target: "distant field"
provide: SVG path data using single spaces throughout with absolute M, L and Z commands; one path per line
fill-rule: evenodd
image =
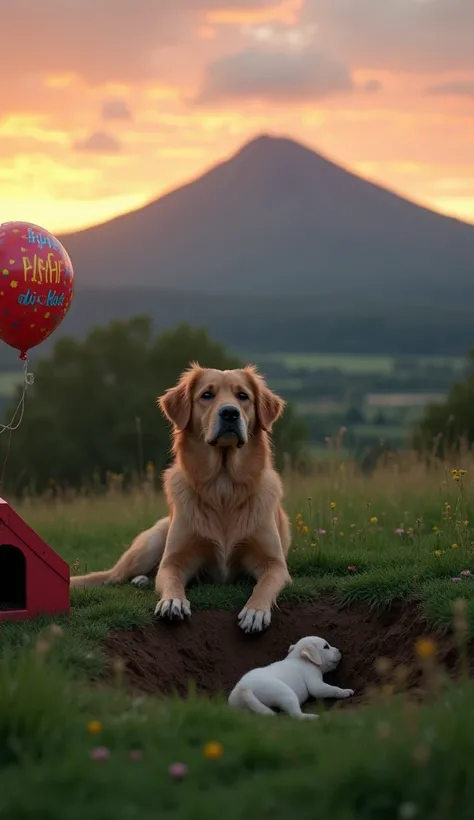
M 326 353 L 301 353 L 297 354 L 285 353 L 275 353 L 273 354 L 255 354 L 253 358 L 259 364 L 279 364 L 290 370 L 306 369 L 310 371 L 325 369 L 338 369 L 349 374 L 390 374 L 393 370 L 395 363 L 402 360 L 411 366 L 416 365 L 420 367 L 449 367 L 460 373 L 465 365 L 465 359 L 458 357 L 427 356 L 419 357 L 397 357 L 386 355 L 332 354 Z

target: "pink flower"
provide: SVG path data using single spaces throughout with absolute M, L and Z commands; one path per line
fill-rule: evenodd
M 394 531 L 396 535 L 401 535 L 405 534 L 405 531 L 403 527 L 399 527 Z
M 183 779 L 188 773 L 188 768 L 186 764 L 178 762 L 175 762 L 169 766 L 168 772 L 170 776 L 174 779 Z
M 457 577 L 453 577 L 451 580 L 456 583 L 461 581 L 461 579 L 458 575 Z
M 466 577 L 470 576 L 471 574 L 470 570 L 464 570 L 460 572 L 460 574 L 461 576 Z
M 324 529 L 320 528 L 318 531 L 320 535 L 324 535 L 328 532 Z
M 129 758 L 132 760 L 137 761 L 142 760 L 143 756 L 142 750 L 136 749 L 135 750 L 131 750 L 129 753 Z
M 96 761 L 109 759 L 110 755 L 110 750 L 106 747 L 101 746 L 91 749 L 90 755 L 91 759 Z
M 349 565 L 347 568 L 349 572 L 353 573 L 357 572 L 357 568 L 356 565 Z

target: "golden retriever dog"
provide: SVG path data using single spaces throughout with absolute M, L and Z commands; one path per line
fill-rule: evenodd
M 282 506 L 282 482 L 273 465 L 270 442 L 271 427 L 284 410 L 284 401 L 272 392 L 254 367 L 232 370 L 203 369 L 195 363 L 181 377 L 176 386 L 167 390 L 157 403 L 172 426 L 174 464 L 164 472 L 164 488 L 170 514 L 138 536 L 112 569 L 71 578 L 71 587 L 87 587 L 121 583 L 129 580 L 141 587 L 157 569 L 155 587 L 159 600 L 154 612 L 163 618 L 184 618 L 192 613 L 185 586 L 191 578 L 203 574 L 217 582 L 230 582 L 242 571 L 256 579 L 251 596 L 237 618 L 244 632 L 260 632 L 270 624 L 272 607 L 284 586 L 291 581 L 286 562 L 290 541 L 290 524 Z

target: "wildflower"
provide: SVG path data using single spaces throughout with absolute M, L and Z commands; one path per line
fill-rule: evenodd
M 443 553 L 439 550 L 436 550 L 434 553 L 435 557 L 440 558 L 442 554 Z
M 90 755 L 91 759 L 96 761 L 109 759 L 110 755 L 110 750 L 104 746 L 99 746 L 101 747 L 96 747 L 91 750 Z
M 347 568 L 349 572 L 354 573 L 358 572 L 357 571 L 357 566 L 355 565 L 349 565 Z
M 469 577 L 471 574 L 470 570 L 464 570 L 462 571 L 461 571 L 460 575 L 464 577 Z
M 376 516 L 372 516 L 369 520 L 372 525 L 376 525 L 378 522 L 378 518 Z
M 308 526 L 304 525 L 302 528 L 302 532 L 306 534 L 309 530 Z
M 87 723 L 87 732 L 90 734 L 97 734 L 101 732 L 102 730 L 102 725 L 100 721 L 96 720 L 92 720 Z
M 415 646 L 415 650 L 417 655 L 419 659 L 424 660 L 433 659 L 436 654 L 436 643 L 432 639 L 428 638 L 421 638 L 416 642 Z
M 434 533 L 438 533 L 439 531 L 439 527 L 436 525 L 435 524 L 432 528 L 432 530 Z
M 460 546 L 456 543 L 454 543 L 451 545 L 451 549 L 458 549 L 459 547 Z
M 303 514 L 299 513 L 297 514 L 296 515 L 296 520 L 298 521 L 302 520 L 302 515 Z
M 334 510 L 336 507 L 336 503 L 334 502 L 330 502 L 329 505 L 330 509 Z
M 313 548 L 317 548 L 317 543 L 313 542 L 311 544 L 312 549 Z
M 469 520 L 463 520 L 462 524 L 464 525 L 462 526 L 468 527 L 469 524 Z
M 413 535 L 413 528 L 408 528 L 406 532 L 406 533 L 408 537 L 412 537 Z
M 129 752 L 129 759 L 136 761 L 142 760 L 143 756 L 143 755 L 142 751 L 138 749 L 134 749 Z
M 206 759 L 211 760 L 216 760 L 223 756 L 224 750 L 222 744 L 214 741 L 206 744 L 203 749 L 203 754 Z
M 341 531 L 339 534 L 340 537 L 344 537 L 344 532 Z
M 319 528 L 318 532 L 320 535 L 324 535 L 328 532 L 324 529 Z
M 174 779 L 179 780 L 184 778 L 188 773 L 188 768 L 186 764 L 178 762 L 170 764 L 168 771 L 169 775 Z
M 452 577 L 452 582 L 456 583 L 461 581 L 462 580 L 461 577 L 457 576 L 456 577 Z
M 402 535 L 405 533 L 403 526 L 402 526 L 395 529 L 394 533 L 401 536 Z

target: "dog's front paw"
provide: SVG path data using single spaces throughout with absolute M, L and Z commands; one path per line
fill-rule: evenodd
M 344 689 L 343 692 L 342 697 L 344 698 L 348 698 L 354 695 L 354 690 L 350 689 Z
M 191 616 L 191 606 L 189 601 L 185 598 L 183 599 L 161 599 L 157 604 L 155 610 L 155 614 L 162 618 L 167 618 L 171 620 L 177 618 L 183 620 L 185 616 Z
M 252 632 L 260 632 L 267 628 L 271 621 L 271 613 L 270 611 L 250 609 L 245 606 L 241 611 L 238 616 L 239 625 L 242 630 L 247 633 Z
M 150 579 L 145 575 L 138 575 L 131 580 L 131 584 L 136 587 L 141 589 L 146 587 L 150 585 Z
M 298 717 L 301 719 L 318 719 L 319 717 L 319 715 L 312 713 L 304 713 L 302 712 Z

